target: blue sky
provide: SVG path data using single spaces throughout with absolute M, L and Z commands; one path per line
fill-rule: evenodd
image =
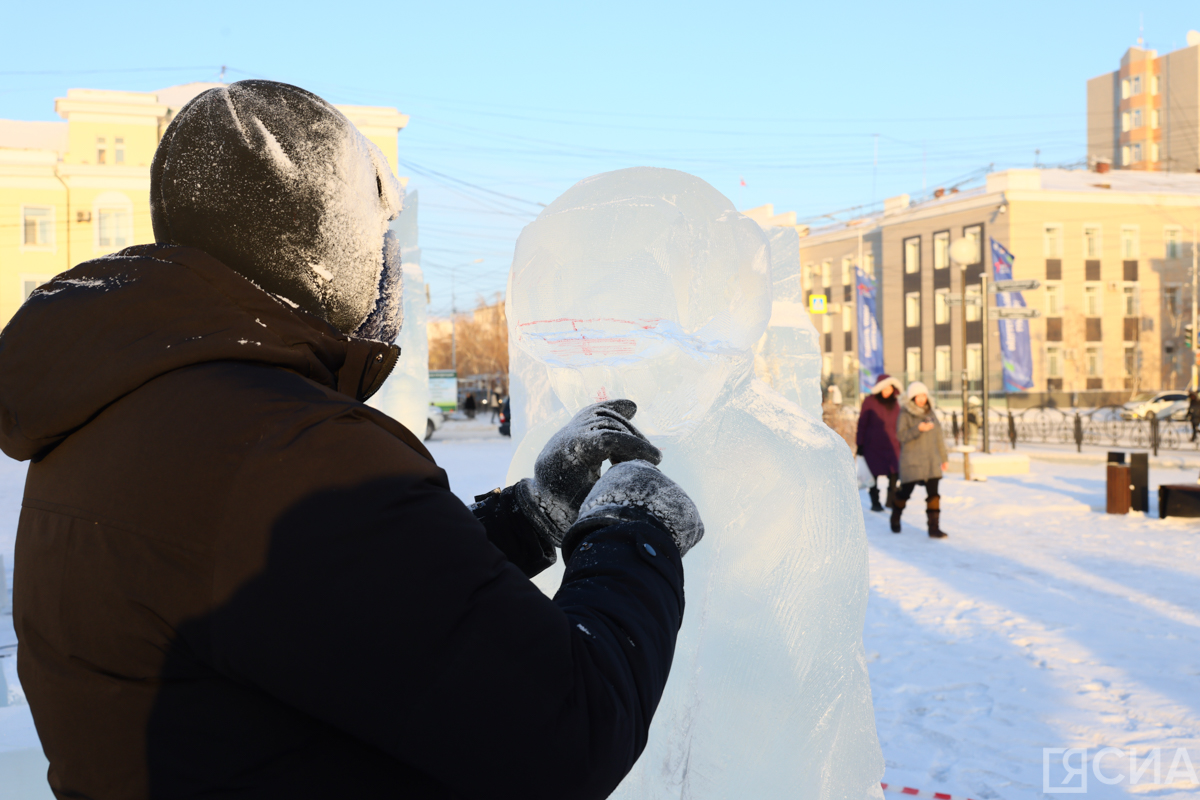
M 412 117 L 400 140 L 401 171 L 420 192 L 423 258 L 436 314 L 448 311 L 453 271 L 460 309 L 482 296 L 503 289 L 515 236 L 539 209 L 581 177 L 643 163 L 682 169 L 704 177 L 743 209 L 769 202 L 806 218 L 870 203 L 901 192 L 919 194 L 995 168 L 1076 163 L 1085 156 L 1085 80 L 1115 67 L 1143 25 L 1146 45 L 1164 52 L 1183 46 L 1188 28 L 1200 28 L 1200 9 L 1194 1 L 1133 4 L 1102 2 L 977 4 L 947 3 L 772 4 L 615 2 L 597 3 L 398 3 L 262 4 L 220 2 L 59 4 L 51 21 L 36 3 L 7 8 L 0 58 L 0 119 L 55 119 L 52 99 L 71 87 L 147 90 L 195 80 L 213 80 L 225 64 L 227 80 L 262 77 L 294 83 L 339 103 L 394 105 Z

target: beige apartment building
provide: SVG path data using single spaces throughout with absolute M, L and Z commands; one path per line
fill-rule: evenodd
M 1029 322 L 1036 392 L 1178 388 L 1189 383 L 1193 355 L 1184 345 L 1184 325 L 1190 321 L 1193 235 L 1200 222 L 1200 176 L 1159 172 L 1044 169 L 991 173 L 982 187 L 958 192 L 938 192 L 928 201 L 913 204 L 907 195 L 889 199 L 882 214 L 818 229 L 801 239 L 801 268 L 806 294 L 826 293 L 831 313 L 813 318 L 823 339 L 824 375 L 844 383 L 853 382 L 858 367 L 854 265 L 859 264 L 877 280 L 885 371 L 908 380 L 920 379 L 941 391 L 958 392 L 964 357 L 971 383 L 981 380 L 984 330 L 989 336 L 987 355 L 992 389 L 1000 390 L 1001 359 L 998 321 L 985 325 L 981 306 L 966 305 L 966 335 L 963 339 L 963 308 L 950 300 L 964 290 L 977 296 L 984 267 L 990 267 L 990 239 L 994 238 L 1014 255 L 1013 278 L 1041 280 L 1041 288 L 1023 293 L 1026 304 L 1042 314 Z M 950 246 L 963 237 L 973 242 L 974 261 L 964 268 L 950 262 Z
M 1186 47 L 1161 56 L 1140 46 L 1129 48 L 1121 59 L 1118 70 L 1090 79 L 1087 84 L 1088 148 L 1089 163 L 1110 165 L 1119 169 L 1194 173 L 1200 170 L 1200 32 L 1188 31 Z
M 78 263 L 135 244 L 153 241 L 149 210 L 150 165 L 161 136 L 179 109 L 200 92 L 223 84 L 191 83 L 151 93 L 74 89 L 55 101 L 55 109 L 64 122 L 0 121 L 0 326 L 4 325 L 36 287 Z M 392 170 L 396 172 L 398 132 L 407 124 L 408 117 L 389 107 L 337 106 L 367 137 L 382 149 Z

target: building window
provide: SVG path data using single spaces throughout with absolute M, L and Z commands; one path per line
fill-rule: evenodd
M 1156 129 L 1160 127 L 1161 121 L 1161 115 L 1159 109 L 1152 109 L 1150 117 L 1150 121 L 1151 127 Z
M 982 376 L 981 366 L 982 364 L 982 346 L 979 344 L 969 344 L 967 347 L 967 365 L 968 381 L 975 381 L 981 380 Z
M 909 382 L 920 380 L 921 364 L 921 349 L 917 347 L 906 349 L 906 383 Z
M 1049 317 L 1057 317 L 1062 316 L 1062 289 L 1061 284 L 1053 283 L 1047 283 L 1045 286 L 1046 308 L 1046 315 Z
M 951 364 L 951 352 L 949 346 L 938 346 L 935 350 L 935 380 L 938 384 L 937 388 L 944 391 L 950 389 L 949 385 L 952 371 Z
M 1142 127 L 1142 109 L 1136 109 L 1132 111 L 1132 128 L 1136 129 Z
M 1178 316 L 1180 312 L 1180 289 L 1177 287 L 1171 287 L 1164 290 L 1164 304 L 1168 313 L 1169 317 L 1173 318 Z
M 1100 317 L 1102 313 L 1102 301 L 1101 286 L 1098 284 L 1092 284 L 1084 286 L 1084 316 Z
M 1165 258 L 1170 259 L 1177 259 L 1182 257 L 1182 231 L 1180 227 L 1176 226 L 1168 226 L 1164 228 L 1164 244 Z
M 821 269 L 822 287 L 827 288 L 831 286 L 832 270 L 832 259 L 826 259 L 822 262 Z
M 1121 95 L 1122 99 L 1126 99 L 1130 97 L 1130 81 L 1127 79 L 1123 79 L 1121 82 Z
M 97 137 L 96 142 L 96 163 L 101 165 L 106 163 L 106 153 L 107 155 L 106 141 L 105 137 Z
M 851 353 L 844 353 L 842 360 L 842 375 L 847 376 L 853 375 L 858 372 L 856 360 L 855 356 Z
M 1044 246 L 1044 256 L 1048 258 L 1061 258 L 1062 254 L 1062 225 L 1055 223 L 1053 224 L 1045 224 L 1043 240 Z
M 906 327 L 919 327 L 920 323 L 920 292 L 913 292 L 905 295 L 905 319 Z
M 832 374 L 833 366 L 833 354 L 825 353 L 822 358 L 822 373 L 826 378 Z
M 123 164 L 125 159 L 124 137 L 116 137 L 114 140 L 114 163 L 119 164 Z
M 1160 158 L 1160 151 L 1158 143 L 1151 143 L 1149 147 L 1150 157 L 1151 162 L 1158 162 Z
M 841 264 L 841 283 L 844 285 L 853 285 L 854 281 L 854 277 L 852 272 L 853 260 L 851 256 L 847 255 L 842 257 Z
M 948 268 L 950 263 L 949 257 L 950 231 L 942 231 L 934 234 L 933 241 L 933 251 L 934 269 L 936 270 Z
M 1151 94 L 1155 95 L 1159 94 L 1160 90 L 1160 75 L 1152 75 L 1150 81 L 1150 86 Z
M 983 231 L 982 226 L 978 225 L 965 227 L 963 233 L 965 238 L 973 242 L 972 260 L 968 263 L 970 265 L 978 264 L 982 262 L 982 247 Z
M 825 315 L 821 315 L 822 323 L 822 333 L 829 334 L 832 332 L 832 314 L 827 312 Z
M 1138 95 L 1142 93 L 1142 79 L 1140 75 L 1132 76 L 1131 83 L 1131 89 L 1132 95 Z
M 939 325 L 950 323 L 950 318 L 948 299 L 949 293 L 948 289 L 935 290 L 934 299 L 934 322 Z
M 966 293 L 966 321 L 973 322 L 979 321 L 982 317 L 982 304 L 980 287 L 976 285 L 967 286 Z
M 1102 357 L 1101 348 L 1098 346 L 1088 346 L 1085 350 L 1085 369 L 1087 377 L 1102 377 L 1103 373 Z
M 1085 225 L 1083 229 L 1084 241 L 1084 257 L 1088 259 L 1097 259 L 1101 257 L 1102 245 L 1102 229 L 1100 225 Z
M 920 271 L 920 237 L 915 237 L 904 240 L 904 270 L 906 274 L 913 274 Z
M 1054 346 L 1046 347 L 1046 376 L 1049 378 L 1062 378 L 1062 353 L 1061 348 Z
M 1137 226 L 1122 226 L 1121 231 L 1121 254 L 1123 259 L 1137 259 L 1139 256 L 1139 232 Z
M 53 207 L 23 206 L 22 211 L 23 243 L 26 247 L 53 247 L 55 242 L 54 229 L 54 211 Z
M 853 329 L 853 315 L 850 310 L 851 306 L 848 304 L 843 305 L 841 310 L 842 326 L 842 331 L 845 333 L 850 333 Z
M 875 276 L 875 262 L 873 250 L 871 247 L 865 247 L 863 255 L 863 269 L 873 280 Z
M 1135 317 L 1139 315 L 1139 308 L 1138 287 L 1135 285 L 1128 285 L 1123 287 L 1123 296 L 1122 294 L 1124 312 L 1124 316 L 1129 317 Z
M 1127 166 L 1132 164 L 1131 149 L 1129 146 L 1123 146 L 1121 152 L 1121 160 L 1123 165 Z M 1126 114 L 1124 118 L 1128 118 Z M 1125 131 L 1129 128 L 1125 127 Z
M 1137 352 L 1136 345 L 1131 345 L 1124 348 L 1124 357 L 1123 359 L 1124 373 L 1126 377 L 1134 377 L 1137 372 Z
M 1133 163 L 1139 163 L 1143 161 L 1143 151 L 1141 143 L 1136 143 L 1131 145 L 1131 151 Z
M 97 245 L 103 249 L 119 249 L 130 245 L 130 237 L 128 231 L 130 219 L 129 210 L 121 208 L 100 208 L 97 212 L 98 223 L 97 228 Z
M 1128 132 L 1131 127 L 1131 116 L 1129 112 L 1123 112 L 1121 116 L 1121 128 L 1123 132 Z
M 803 268 L 801 272 L 802 278 L 802 289 L 805 291 L 810 291 L 813 286 L 813 277 L 816 270 L 816 265 L 810 263 Z

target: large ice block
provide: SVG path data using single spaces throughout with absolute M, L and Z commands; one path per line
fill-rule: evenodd
M 520 235 L 510 276 L 508 302 L 515 451 L 508 482 L 532 475 L 532 463 L 546 440 L 574 411 L 604 397 L 629 397 L 639 405 L 635 421 L 664 452 L 663 470 L 682 485 L 698 505 L 709 532 L 685 559 L 687 607 L 667 688 L 653 722 L 648 747 L 613 797 L 644 800 L 751 798 L 879 798 L 883 764 L 876 735 L 861 636 L 867 598 L 867 549 L 851 454 L 842 441 L 815 417 L 753 377 L 754 352 L 771 316 L 771 244 L 766 234 L 705 181 L 674 170 L 633 168 L 587 178 L 555 201 Z M 550 595 L 557 589 L 561 568 L 539 577 L 539 585 Z
M 419 194 L 414 191 L 405 197 L 403 210 L 390 226 L 397 236 L 401 249 L 401 261 L 403 273 L 403 323 L 396 343 L 401 349 L 401 355 L 394 370 L 379 391 L 369 400 L 369 404 L 399 421 L 419 438 L 424 438 L 428 417 L 429 395 L 425 288 L 421 269 L 418 233 Z

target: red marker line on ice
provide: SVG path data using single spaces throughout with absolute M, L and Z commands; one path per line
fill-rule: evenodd
M 912 787 L 890 786 L 886 783 L 881 783 L 881 787 L 884 792 L 888 792 L 902 794 L 922 798 L 926 800 L 956 800 L 952 795 L 944 793 L 923 791 Z M 970 800 L 960 796 L 957 800 Z

